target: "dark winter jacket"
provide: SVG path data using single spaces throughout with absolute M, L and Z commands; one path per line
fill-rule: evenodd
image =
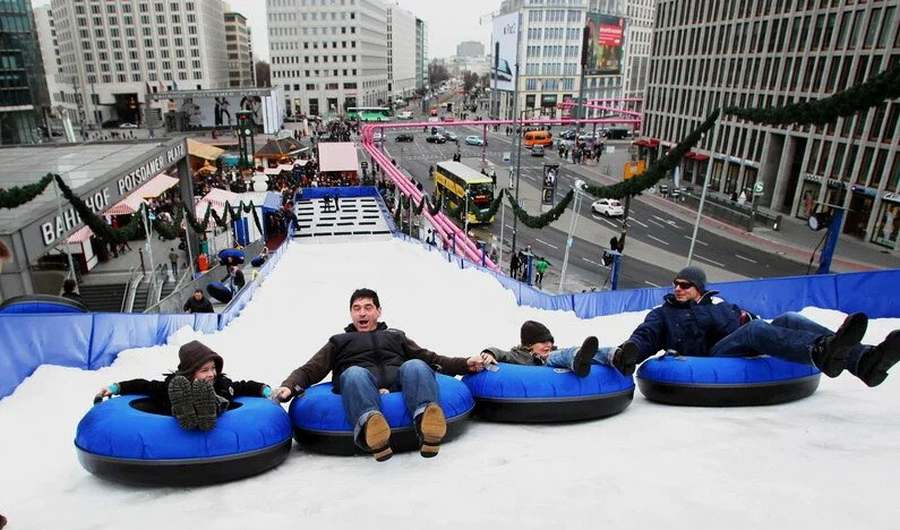
M 155 380 L 137 379 L 119 382 L 119 395 L 131 395 L 140 394 L 149 396 L 159 408 L 159 410 L 169 413 L 171 409 L 171 402 L 168 396 L 168 386 L 171 379 L 177 374 L 173 373 L 166 376 L 164 381 Z M 227 409 L 233 399 L 237 397 L 247 396 L 252 397 L 261 397 L 265 384 L 253 381 L 231 381 L 227 376 L 220 374 L 215 379 L 213 385 L 216 394 L 226 402 L 223 409 Z
M 655 308 L 648 314 L 644 321 L 632 334 L 629 340 L 637 345 L 640 353 L 639 362 L 654 355 L 660 350 L 673 350 L 683 355 L 698 356 L 708 356 L 713 346 L 720 340 L 738 328 L 742 322 L 742 309 L 736 305 L 712 298 L 718 291 L 707 291 L 698 303 L 693 301 L 681 303 L 676 300 L 673 294 L 667 294 L 662 305 Z
M 437 371 L 450 375 L 461 375 L 467 373 L 467 359 L 442 356 L 421 347 L 409 338 L 400 330 L 389 328 L 382 321 L 373 332 L 358 332 L 352 324 L 348 325 L 342 333 L 331 337 L 328 342 L 306 363 L 292 372 L 282 385 L 292 390 L 295 394 L 322 380 L 328 373 L 332 372 L 333 391 L 340 394 L 340 375 L 351 366 L 362 366 L 372 373 L 379 388 L 396 390 L 399 367 L 407 360 L 420 359 Z
M 520 345 L 514 347 L 509 350 L 504 350 L 494 347 L 485 348 L 483 351 L 489 353 L 499 362 L 522 365 L 537 365 L 541 366 L 545 364 L 546 360 L 534 354 L 524 346 Z
M 191 295 L 185 303 L 183 307 L 184 311 L 191 313 L 213 313 L 214 311 L 213 307 L 210 301 L 204 297 L 198 301 Z

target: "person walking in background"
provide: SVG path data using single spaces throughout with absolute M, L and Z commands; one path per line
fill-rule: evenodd
M 179 255 L 174 248 L 170 248 L 170 252 L 168 256 L 172 272 L 173 279 L 177 280 L 178 270 Z
M 542 288 L 542 281 L 545 274 L 549 267 L 549 262 L 543 257 L 538 257 L 535 262 L 534 266 L 536 273 L 536 277 L 535 282 L 538 288 Z

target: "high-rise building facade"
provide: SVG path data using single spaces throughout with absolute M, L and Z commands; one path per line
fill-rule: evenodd
M 388 102 L 387 33 L 387 7 L 379 0 L 347 0 L 333 3 L 320 0 L 266 0 L 272 80 L 273 86 L 284 86 L 287 109 L 294 114 L 317 116 L 342 113 L 349 107 L 366 106 L 385 106 Z
M 427 25 L 422 19 L 416 18 L 415 23 L 415 61 L 416 67 L 415 78 L 415 89 L 422 92 L 428 85 L 428 60 L 427 37 Z
M 798 2 L 751 2 L 660 0 L 657 6 L 650 73 L 645 109 L 645 144 L 674 145 L 714 109 L 728 106 L 769 108 L 823 98 L 860 83 L 900 62 L 899 1 Z M 699 184 L 705 176 L 709 156 L 713 160 L 710 189 L 726 196 L 761 185 L 763 190 L 758 205 L 805 219 L 823 203 L 847 208 L 842 231 L 878 245 L 896 249 L 900 219 L 900 100 L 895 100 L 825 126 L 765 126 L 725 117 L 683 164 L 685 181 Z
M 145 119 L 144 104 L 147 93 L 177 89 L 206 89 L 228 87 L 228 75 L 223 4 L 221 0 L 124 0 L 99 2 L 95 0 L 52 0 L 51 8 L 59 46 L 63 75 L 77 79 L 79 93 L 83 94 L 88 121 L 98 126 L 108 120 L 139 124 Z
M 387 12 L 387 20 L 388 58 L 387 62 L 388 70 L 388 88 L 390 95 L 393 99 L 408 97 L 414 93 L 416 86 L 416 19 L 413 14 L 396 6 L 389 6 Z
M 625 0 L 625 9 L 627 17 L 625 42 L 624 98 L 643 98 L 648 78 L 655 12 L 655 8 L 658 0 Z
M 224 14 L 226 47 L 228 58 L 228 87 L 255 87 L 254 65 L 252 57 L 251 38 L 251 32 L 246 17 L 237 12 L 229 11 Z
M 46 96 L 41 59 L 33 18 L 31 0 L 9 0 L 0 3 L 0 75 L 0 144 L 10 144 L 33 143 L 40 141 L 41 107 Z
M 61 127 L 61 121 L 66 114 L 73 124 L 79 124 L 83 121 L 84 115 L 83 110 L 79 112 L 79 95 L 77 91 L 77 78 L 62 74 L 62 61 L 59 54 L 59 46 L 51 10 L 49 6 L 41 6 L 34 9 L 34 19 L 38 42 L 40 46 L 46 85 L 49 97 L 49 107 L 51 127 L 58 131 Z
M 485 58 L 485 48 L 483 43 L 476 41 L 464 41 L 457 44 L 456 57 Z
M 518 54 L 519 74 L 516 88 L 519 100 L 519 108 L 529 116 L 558 116 L 560 112 L 557 105 L 567 99 L 577 98 L 580 88 L 582 45 L 582 31 L 586 24 L 588 12 L 620 17 L 625 17 L 626 0 L 504 0 L 501 4 L 500 15 L 517 12 L 521 14 Z M 606 75 L 585 75 L 585 94 L 586 99 L 623 97 L 624 79 L 624 67 L 618 73 Z M 502 115 L 509 118 L 511 111 L 510 98 L 502 98 Z M 588 110 L 589 116 L 600 111 Z

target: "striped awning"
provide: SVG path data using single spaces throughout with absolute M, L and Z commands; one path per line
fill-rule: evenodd
M 89 240 L 94 234 L 88 226 L 84 226 L 69 236 L 66 241 L 68 243 L 80 243 Z
M 106 216 L 131 214 L 137 212 L 145 199 L 157 197 L 178 183 L 178 179 L 164 174 L 160 174 L 145 183 L 128 196 L 114 205 L 102 214 Z

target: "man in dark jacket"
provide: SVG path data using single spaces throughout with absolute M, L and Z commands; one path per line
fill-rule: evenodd
M 734 357 L 752 355 L 768 355 L 803 364 L 813 365 L 830 377 L 837 377 L 845 368 L 871 387 L 879 385 L 886 378 L 888 370 L 900 360 L 900 329 L 892 332 L 877 346 L 861 345 L 867 326 L 867 316 L 863 313 L 851 313 L 835 333 L 797 313 L 786 313 L 775 318 L 771 323 L 761 320 L 737 306 L 714 298 L 716 291 L 706 291 L 706 273 L 698 267 L 687 267 L 678 273 L 673 283 L 673 293 L 666 295 L 664 304 L 652 310 L 627 341 L 609 353 L 610 363 L 625 375 L 633 373 L 636 365 L 662 350 L 672 351 L 682 355 Z
M 357 289 L 352 295 L 350 301 L 351 324 L 340 334 L 335 335 L 305 364 L 292 372 L 273 395 L 282 402 L 301 393 L 311 385 L 320 381 L 331 371 L 334 392 L 340 394 L 349 423 L 354 426 L 354 439 L 360 447 L 373 454 L 378 461 L 385 461 L 393 455 L 390 445 L 390 427 L 380 410 L 381 402 L 379 394 L 402 390 L 407 409 L 414 422 L 420 443 L 420 454 L 425 457 L 435 456 L 446 433 L 446 421 L 438 400 L 438 390 L 435 369 L 451 376 L 484 370 L 484 359 L 479 355 L 468 358 L 442 356 L 421 347 L 399 330 L 391 328 L 379 321 L 381 309 L 377 293 L 369 289 Z
M 80 294 L 76 290 L 77 285 L 75 279 L 69 278 L 64 280 L 62 297 L 84 304 L 84 302 Z
M 190 313 L 213 313 L 214 311 L 213 307 L 210 301 L 206 299 L 202 290 L 198 288 L 194 291 L 192 295 L 185 303 L 183 307 L 183 311 Z

